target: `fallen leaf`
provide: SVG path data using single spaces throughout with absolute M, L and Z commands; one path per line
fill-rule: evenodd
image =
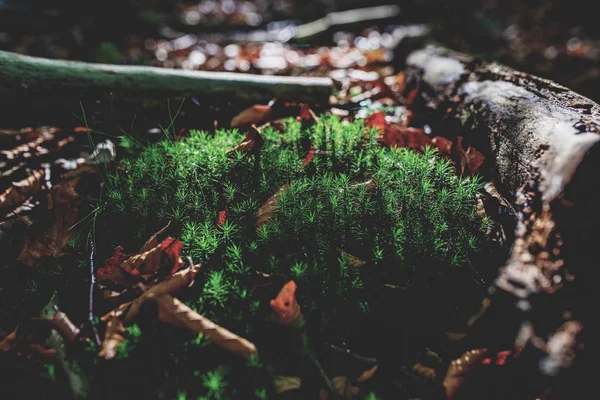
M 132 276 L 138 276 L 145 279 L 160 272 L 162 276 L 172 275 L 183 263 L 180 257 L 181 250 L 183 249 L 183 245 L 178 239 L 170 238 L 166 238 L 159 244 L 149 250 L 142 253 L 131 256 L 121 264 L 121 268 Z
M 473 177 L 477 172 L 483 163 L 484 157 L 481 153 L 471 146 L 465 151 L 463 147 L 463 136 L 458 136 L 456 141 L 455 150 L 458 156 L 458 164 L 457 166 L 461 174 L 463 175 L 467 173 Z
M 106 328 L 101 350 L 99 356 L 107 360 L 113 359 L 116 355 L 117 348 L 124 340 L 125 329 L 123 323 L 120 318 L 115 316 L 111 316 L 106 322 Z
M 263 139 L 255 125 L 252 125 L 242 142 L 226 153 L 229 155 L 237 152 L 244 153 L 254 153 L 259 151 L 262 147 L 264 143 L 264 139 Z
M 278 200 L 284 192 L 289 189 L 289 185 L 285 184 L 279 188 L 277 192 L 266 201 L 258 210 L 256 214 L 257 221 L 256 223 L 257 229 L 260 228 L 266 224 L 273 218 L 274 218 L 278 210 Z
M 317 149 L 313 146 L 311 145 L 306 156 L 305 157 L 302 161 L 302 164 L 307 165 L 313 160 L 317 152 Z
M 385 130 L 387 125 L 385 118 L 385 114 L 382 112 L 378 111 L 378 112 L 373 113 L 366 118 L 365 121 L 365 125 L 368 127 L 374 128 L 378 128 L 382 134 Z
M 301 378 L 298 376 L 283 376 L 279 375 L 274 377 L 274 382 L 275 392 L 278 394 L 288 391 L 292 390 L 296 390 L 301 388 Z
M 81 331 L 77 328 L 65 313 L 59 311 L 51 317 L 47 319 L 53 329 L 57 331 L 66 341 L 71 342 L 75 341 Z
M 267 105 L 255 105 L 244 110 L 239 114 L 233 118 L 230 124 L 231 128 L 241 128 L 253 125 L 258 125 L 261 121 L 265 121 L 270 115 L 272 111 L 272 102 Z
M 159 306 L 159 321 L 167 323 L 199 333 L 203 335 L 216 345 L 236 354 L 246 358 L 257 354 L 256 346 L 247 340 L 216 324 L 198 313 L 177 299 L 169 295 L 164 295 L 155 299 Z
M 341 253 L 341 258 L 349 265 L 355 268 L 359 268 L 367 264 L 367 262 L 349 253 L 342 250 Z
M 58 257 L 62 254 L 62 250 L 66 246 L 67 242 L 76 231 L 71 228 L 78 222 L 78 214 L 79 196 L 75 190 L 79 177 L 70 181 L 61 183 L 56 185 L 50 190 L 48 203 L 51 207 L 53 221 L 49 228 L 41 236 L 27 236 L 24 246 L 17 260 L 26 266 L 34 266 L 44 256 Z
M 440 157 L 441 156 L 450 156 L 452 151 L 453 143 L 453 142 L 445 138 L 440 136 L 435 136 L 432 140 L 431 144 L 438 149 Z
M 168 294 L 175 292 L 181 288 L 192 286 L 194 279 L 200 268 L 200 265 L 196 265 L 178 272 L 166 280 L 150 288 L 131 302 L 124 303 L 112 311 L 108 313 L 101 318 L 104 322 L 113 316 L 121 317 L 125 326 L 130 325 L 133 321 L 144 303 L 149 300 Z
M 496 188 L 493 182 L 489 182 L 484 185 L 484 187 L 485 191 L 491 196 L 498 201 L 498 203 L 508 211 L 509 215 L 514 215 L 515 212 L 514 209 L 507 200 L 503 197 L 502 196 Z
M 384 133 L 380 139 L 383 143 L 391 147 L 395 146 L 398 147 L 406 147 L 415 150 L 419 150 L 424 147 L 431 144 L 432 140 L 426 135 L 421 128 L 405 127 L 398 124 L 389 124 L 386 128 Z
M 137 253 L 142 253 L 147 251 L 155 247 L 159 244 L 158 237 L 169 227 L 171 222 L 169 221 L 166 226 L 161 229 L 150 237 L 141 248 L 139 252 Z
M 453 398 L 464 383 L 470 373 L 481 364 L 481 362 L 485 357 L 488 349 L 474 349 L 466 352 L 459 358 L 451 362 L 443 381 L 443 385 L 445 389 L 447 397 L 449 400 Z
M 36 134 L 39 134 L 35 139 L 28 142 L 15 147 L 9 150 L 4 150 L 0 151 L 0 154 L 3 154 L 7 160 L 12 161 L 18 158 L 29 158 L 33 155 L 39 155 L 44 154 L 48 152 L 48 150 L 40 146 L 51 141 L 55 138 L 54 133 L 48 130 L 43 130 Z
M 334 394 L 331 398 L 354 399 L 360 397 L 360 389 L 358 386 L 354 385 L 350 378 L 343 376 L 336 376 L 331 379 Z M 329 393 L 326 389 L 322 389 L 319 394 L 319 400 L 325 400 L 330 399 Z
M 43 189 L 43 181 L 45 174 L 43 169 L 39 170 L 34 170 L 31 175 L 21 181 L 13 182 L 12 186 L 5 190 L 0 196 L 0 208 L 9 207 L 17 204 L 25 200 L 31 195 L 38 193 Z
M 114 251 L 112 256 L 105 260 L 103 267 L 99 268 L 96 272 L 96 276 L 99 281 L 106 281 L 108 280 L 127 286 L 129 282 L 120 267 L 124 261 L 128 259 L 130 255 L 123 253 L 123 246 L 117 246 Z
M 318 121 L 318 117 L 316 115 L 310 108 L 308 104 L 302 104 L 301 108 L 300 109 L 299 115 L 296 120 L 299 122 L 310 123 L 315 123 Z
M 431 380 L 435 380 L 436 378 L 436 372 L 434 368 L 428 367 L 420 363 L 417 363 L 412 366 L 412 371 L 418 375 L 426 379 Z
M 300 324 L 304 322 L 304 317 L 298 304 L 295 297 L 297 286 L 293 280 L 286 283 L 282 288 L 276 298 L 270 301 L 270 306 L 273 311 L 273 315 L 276 321 L 282 325 L 288 326 L 294 324 Z

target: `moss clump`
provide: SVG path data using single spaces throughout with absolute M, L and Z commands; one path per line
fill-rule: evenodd
M 108 210 L 120 220 L 116 242 L 134 234 L 140 242 L 171 219 L 188 253 L 197 262 L 207 260 L 209 266 L 203 279 L 181 296 L 195 309 L 240 334 L 256 339 L 271 317 L 267 299 L 274 293 L 261 297 L 260 290 L 253 291 L 251 277 L 260 272 L 280 277 L 282 282 L 293 278 L 299 285 L 298 299 L 307 322 L 305 332 L 313 343 L 344 343 L 352 334 L 352 327 L 358 316 L 368 313 L 374 295 L 385 285 L 408 291 L 444 286 L 437 300 L 447 300 L 448 289 L 460 280 L 467 281 L 477 275 L 470 263 L 471 258 L 485 242 L 483 233 L 489 224 L 477 216 L 475 195 L 482 188 L 478 179 L 458 178 L 449 161 L 438 157 L 432 148 L 419 153 L 404 149 L 390 149 L 379 146 L 376 131 L 366 129 L 361 121 L 346 124 L 333 117 L 322 117 L 314 126 L 307 127 L 292 120 L 286 121 L 284 133 L 268 128 L 260 132 L 265 142 L 259 154 L 226 153 L 241 142 L 244 135 L 236 131 L 192 132 L 189 138 L 176 142 L 165 140 L 147 148 L 137 157 L 124 160 L 119 168 L 108 180 Z M 262 205 L 278 191 L 270 218 L 257 228 L 257 213 Z M 200 373 L 210 383 L 210 373 L 219 363 L 207 363 Z M 225 209 L 228 217 L 219 223 L 219 216 Z M 225 390 L 220 383 L 207 391 Z M 308 161 L 307 155 L 311 146 L 315 157 Z M 446 310 L 449 305 L 441 303 L 440 310 Z M 289 371 L 275 371 L 279 374 L 294 374 Z M 392 310 L 402 305 L 391 304 Z

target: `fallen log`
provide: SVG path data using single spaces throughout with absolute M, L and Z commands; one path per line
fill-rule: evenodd
M 305 101 L 326 103 L 332 89 L 332 82 L 330 78 L 313 77 L 263 76 L 237 73 L 178 70 L 141 66 L 112 65 L 47 59 L 0 51 L 0 103 L 9 103 L 16 98 L 21 99 L 29 97 L 60 98 L 76 99 L 92 93 L 100 95 L 112 93 L 128 98 L 140 99 L 174 97 L 207 96 L 232 97 L 260 102 L 276 98 L 283 100 Z
M 409 68 L 407 86 L 418 88 L 421 104 L 438 122 L 445 132 L 456 132 L 485 155 L 489 162 L 487 173 L 503 196 L 512 200 L 517 205 L 515 238 L 509 257 L 490 288 L 486 307 L 474 321 L 458 352 L 473 348 L 506 349 L 515 346 L 540 352 L 538 357 L 520 357 L 530 362 L 528 371 L 537 370 L 539 375 L 552 378 L 567 375 L 574 379 L 578 374 L 571 372 L 582 365 L 584 306 L 590 297 L 596 260 L 595 247 L 600 235 L 600 214 L 596 208 L 600 198 L 600 183 L 597 177 L 600 170 L 599 143 L 600 139 L 600 106 L 592 101 L 550 81 L 517 71 L 496 63 L 487 63 L 466 55 L 440 48 L 429 47 L 412 53 L 407 60 Z M 530 395 L 539 395 L 543 389 L 541 380 L 529 382 Z M 571 379 L 568 390 L 579 390 Z M 566 329 L 567 324 L 578 329 Z

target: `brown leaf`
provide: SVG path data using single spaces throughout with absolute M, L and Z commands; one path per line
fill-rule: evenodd
M 467 173 L 473 177 L 477 172 L 483 163 L 484 156 L 473 147 L 471 146 L 465 151 L 463 147 L 463 136 L 458 136 L 456 141 L 455 150 L 458 156 L 458 163 L 457 167 L 462 175 Z
M 131 283 L 120 267 L 124 261 L 128 259 L 130 255 L 123 253 L 123 246 L 117 246 L 114 251 L 113 255 L 110 258 L 106 259 L 104 265 L 96 271 L 96 276 L 99 281 L 111 281 L 127 286 Z
M 48 319 L 48 320 L 53 329 L 57 331 L 67 342 L 72 342 L 76 339 L 80 332 L 79 328 L 77 328 L 64 312 L 58 312 Z
M 453 143 L 453 142 L 445 138 L 440 136 L 437 136 L 432 139 L 432 143 L 431 144 L 438 149 L 440 157 L 441 156 L 450 156 L 452 151 Z
M 138 276 L 143 278 L 147 278 L 161 271 L 161 275 L 172 275 L 183 263 L 180 257 L 181 250 L 183 249 L 183 245 L 178 239 L 170 238 L 166 238 L 159 244 L 149 250 L 142 253 L 131 256 L 122 263 L 121 268 L 128 273 L 134 276 Z
M 230 124 L 231 128 L 242 128 L 247 127 L 253 125 L 257 125 L 261 122 L 266 120 L 270 116 L 272 109 L 272 105 L 271 103 L 267 105 L 255 105 L 242 111 L 242 112 L 233 118 Z
M 301 378 L 298 376 L 284 376 L 278 375 L 274 377 L 274 381 L 275 393 L 279 394 L 287 391 L 299 389 L 301 388 Z
M 158 237 L 160 235 L 170 226 L 170 220 L 169 223 L 164 227 L 150 237 L 142 247 L 138 253 L 143 253 L 153 248 L 159 244 Z
M 30 237 L 26 237 L 26 242 L 17 260 L 27 266 L 34 266 L 44 256 L 58 257 L 62 254 L 62 250 L 65 246 L 70 238 L 76 231 L 71 228 L 78 222 L 78 213 L 79 195 L 75 192 L 75 187 L 79 181 L 79 178 L 58 184 L 51 189 L 49 196 L 53 220 L 47 231 L 40 236 Z
M 106 321 L 112 316 L 118 316 L 122 318 L 125 327 L 132 323 L 142 306 L 147 300 L 152 299 L 175 292 L 180 289 L 191 286 L 201 266 L 196 265 L 178 272 L 166 280 L 152 287 L 131 302 L 122 304 L 114 310 L 103 316 L 101 320 Z
M 260 228 L 266 224 L 273 218 L 274 218 L 279 208 L 278 205 L 278 200 L 284 192 L 289 189 L 289 185 L 285 184 L 272 196 L 260 207 L 256 214 L 257 222 L 256 220 L 257 229 Z
M 443 381 L 447 397 L 449 400 L 453 398 L 468 377 L 469 374 L 476 368 L 481 365 L 481 361 L 485 358 L 488 349 L 474 349 L 466 352 L 459 358 L 451 362 Z
M 489 182 L 484 185 L 484 187 L 485 191 L 491 196 L 498 201 L 498 203 L 507 209 L 510 215 L 514 215 L 514 209 L 510 203 L 503 197 L 502 196 L 496 188 L 493 182 Z
M 260 134 L 260 132 L 255 125 L 252 125 L 242 142 L 233 148 L 229 150 L 226 154 L 230 155 L 237 152 L 242 153 L 255 153 L 259 151 L 262 147 L 264 143 L 264 140 Z
M 413 365 L 412 370 L 414 372 L 418 375 L 426 379 L 431 380 L 435 380 L 436 378 L 436 372 L 434 368 L 428 367 L 420 363 L 417 363 Z
M 355 268 L 359 268 L 367 264 L 367 262 L 349 253 L 342 250 L 341 253 L 341 258 L 349 265 Z
M 159 308 L 159 319 L 164 322 L 202 334 L 212 341 L 216 345 L 236 354 L 246 358 L 257 354 L 256 346 L 249 341 L 216 324 L 198 313 L 177 299 L 169 295 L 165 295 L 156 298 Z
M 13 182 L 12 186 L 5 190 L 0 196 L 0 208 L 12 206 L 24 201 L 29 196 L 37 193 L 42 190 L 44 175 L 44 169 L 34 170 L 30 176 L 18 182 Z
M 391 147 L 395 146 L 398 147 L 406 147 L 415 150 L 419 150 L 424 147 L 431 144 L 432 140 L 426 135 L 422 129 L 410 127 L 404 127 L 398 124 L 391 124 L 387 126 L 383 135 L 380 139 L 383 143 Z
M 282 288 L 276 298 L 270 301 L 270 306 L 273 311 L 273 315 L 276 321 L 282 325 L 288 326 L 294 324 L 300 324 L 304 322 L 304 317 L 298 304 L 295 297 L 297 286 L 293 280 L 286 283 Z
M 107 360 L 113 359 L 116 355 L 117 348 L 124 340 L 125 329 L 123 323 L 120 318 L 115 316 L 111 316 L 106 323 L 106 327 L 104 339 L 102 343 L 102 348 L 99 354 L 99 356 Z
M 12 149 L 8 150 L 4 150 L 0 151 L 0 154 L 3 154 L 7 160 L 11 161 L 16 159 L 20 157 L 27 158 L 31 157 L 33 155 L 39 155 L 44 154 L 48 152 L 48 150 L 40 146 L 47 143 L 54 139 L 54 133 L 49 130 L 42 130 L 35 139 L 27 143 L 22 144 Z
M 310 108 L 308 104 L 302 104 L 301 108 L 300 109 L 299 116 L 296 118 L 297 122 L 314 123 L 318 122 L 318 118 L 316 115 Z
M 360 394 L 360 389 L 358 386 L 354 385 L 350 378 L 345 376 L 336 376 L 331 379 L 332 387 L 333 385 L 334 396 L 329 396 L 329 392 L 325 389 L 322 389 L 319 394 L 319 400 L 326 400 L 330 398 L 353 399 L 359 398 Z

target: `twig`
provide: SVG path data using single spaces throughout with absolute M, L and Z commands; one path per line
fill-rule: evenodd
M 88 320 L 91 326 L 92 330 L 94 334 L 94 338 L 97 345 L 101 344 L 100 338 L 98 332 L 94 323 L 93 300 L 93 295 L 95 283 L 94 267 L 95 251 L 95 245 L 92 234 L 91 230 L 88 235 L 88 240 L 90 247 L 90 254 L 89 258 L 90 270 L 89 300 L 89 307 Z

